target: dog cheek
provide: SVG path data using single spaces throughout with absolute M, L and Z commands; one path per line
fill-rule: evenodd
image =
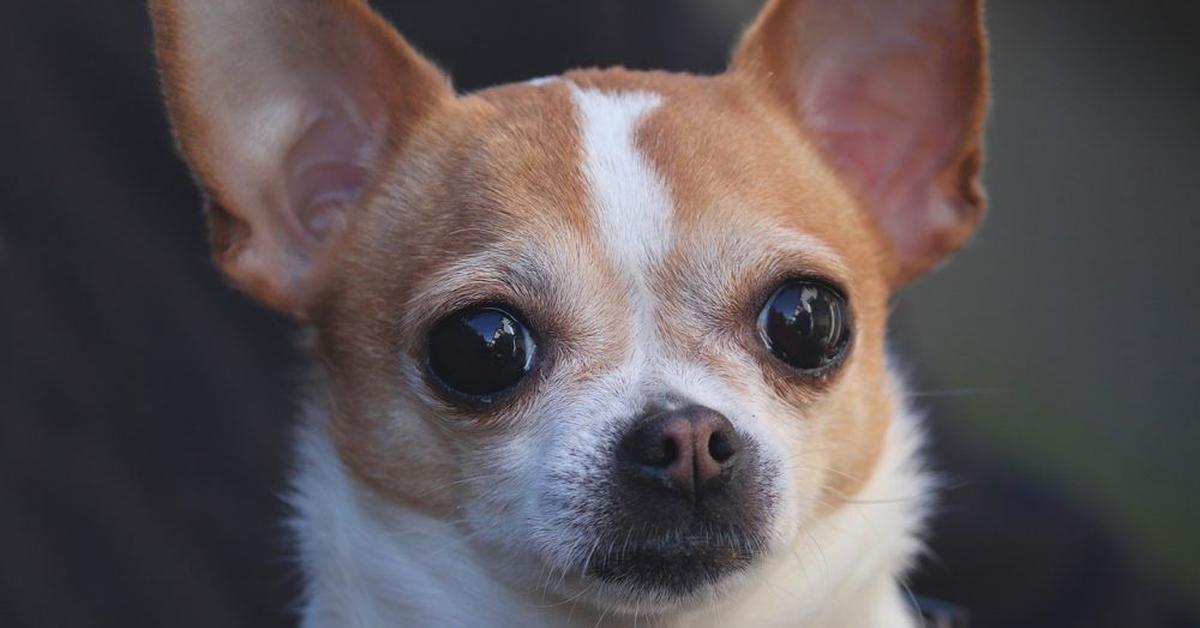
M 607 443 L 614 440 L 605 436 L 604 421 L 597 421 L 590 425 L 581 420 L 553 435 L 545 449 L 546 453 L 531 504 L 531 529 L 535 530 L 535 542 L 542 554 L 559 568 L 577 565 L 586 558 L 586 554 L 595 540 L 597 530 L 603 527 L 610 468 Z
M 565 399 L 547 414 L 548 419 L 538 435 L 539 457 L 533 461 L 536 472 L 530 477 L 529 499 L 523 513 L 526 533 L 533 548 L 551 569 L 574 570 L 584 563 L 606 524 L 611 498 L 614 446 L 635 413 L 635 398 L 625 380 L 618 375 L 595 383 L 595 388 L 585 391 L 576 390 L 569 400 Z
M 463 501 L 463 510 L 471 531 L 487 544 L 517 556 L 529 549 L 523 541 L 528 529 L 523 525 L 528 519 L 529 497 L 538 484 L 533 471 L 542 467 L 537 457 L 538 445 L 529 433 L 514 432 L 495 442 L 463 448 L 464 480 L 469 484 L 471 497 Z
M 745 410 L 752 420 L 747 422 L 747 429 L 752 432 L 759 449 L 761 463 L 759 470 L 763 491 L 769 497 L 771 530 L 770 538 L 775 542 L 784 544 L 810 522 L 820 491 L 820 474 L 816 472 L 822 465 L 817 453 L 820 448 L 816 441 L 811 416 L 797 410 L 794 404 L 778 399 L 764 382 L 756 386 L 750 386 L 746 393 L 749 400 Z

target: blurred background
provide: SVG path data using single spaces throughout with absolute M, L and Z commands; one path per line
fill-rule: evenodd
M 931 555 L 910 583 L 915 591 L 965 607 L 976 626 L 1200 626 L 1200 324 L 1200 3 L 1183 0 L 994 0 L 990 6 L 995 98 L 989 136 L 990 217 L 971 249 L 897 297 L 893 332 L 934 436 L 932 458 L 948 484 L 931 539 Z M 304 357 L 292 346 L 296 328 L 225 287 L 210 264 L 197 192 L 172 148 L 157 88 L 148 22 L 141 2 L 50 0 L 0 3 L 0 626 L 288 626 L 299 583 L 282 526 L 293 381 Z M 462 91 L 593 64 L 717 72 L 737 34 L 758 9 L 758 0 L 607 0 L 603 2 L 426 0 L 374 2 L 415 44 L 453 74 Z

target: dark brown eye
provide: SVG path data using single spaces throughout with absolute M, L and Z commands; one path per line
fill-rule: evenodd
M 843 297 L 831 287 L 819 282 L 799 280 L 787 282 L 776 290 L 767 301 L 759 317 L 758 326 L 760 335 L 767 348 L 781 361 L 801 371 L 816 372 L 834 363 L 842 356 L 850 338 L 850 324 L 848 307 Z
M 453 393 L 485 403 L 518 383 L 531 368 L 535 345 L 526 326 L 519 318 L 497 306 L 477 306 L 453 313 L 439 321 L 431 331 L 428 342 L 428 365 L 431 372 L 441 385 Z

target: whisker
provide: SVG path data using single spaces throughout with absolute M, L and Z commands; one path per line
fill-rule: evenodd
M 602 624 L 608 612 L 608 608 L 606 606 L 603 610 L 596 622 L 593 628 L 599 628 Z
M 463 477 L 431 488 L 414 496 L 419 499 L 426 497 L 434 493 L 441 491 L 470 482 L 492 478 L 492 474 L 481 474 L 477 475 Z
M 919 619 L 921 628 L 929 628 L 928 624 L 920 611 L 920 606 L 915 595 L 907 583 L 900 579 L 899 584 L 906 594 L 918 619 Z
M 901 396 L 905 399 L 929 398 L 946 397 L 958 397 L 978 395 L 984 395 L 1001 394 L 1007 392 L 1004 388 L 994 387 L 973 387 L 969 388 L 964 388 L 937 390 L 921 391 L 908 391 Z

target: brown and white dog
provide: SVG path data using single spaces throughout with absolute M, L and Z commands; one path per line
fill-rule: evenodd
M 984 212 L 978 178 L 986 100 L 985 46 L 979 0 L 772 0 L 745 34 L 726 73 L 716 76 L 590 69 L 462 95 L 361 0 L 152 0 L 151 7 L 167 102 L 181 150 L 204 188 L 216 263 L 234 284 L 265 304 L 311 324 L 316 371 L 298 444 L 295 529 L 307 582 L 303 626 L 910 626 L 915 622 L 899 580 L 915 556 L 931 486 L 917 458 L 921 438 L 886 354 L 888 295 L 965 243 Z

